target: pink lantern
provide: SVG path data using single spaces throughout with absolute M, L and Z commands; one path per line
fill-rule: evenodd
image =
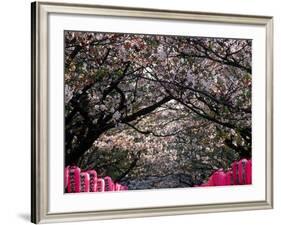
M 108 176 L 107 175 L 104 179 L 105 185 L 105 191 L 114 191 L 114 183 L 113 183 L 111 178 Z
M 118 183 L 116 183 L 115 186 L 115 191 L 120 191 L 121 187 L 122 186 Z
M 246 169 L 245 167 L 246 175 L 246 182 L 244 183 L 248 184 L 252 184 L 252 161 L 250 160 L 248 160 L 246 164 Z
M 86 171 L 88 172 L 90 181 L 89 182 L 90 185 L 89 190 L 91 192 L 97 192 L 97 178 L 98 180 L 97 176 L 97 172 L 94 170 L 89 170 L 91 171 Z
M 104 192 L 105 190 L 105 184 L 104 179 L 100 178 L 98 179 L 97 180 L 97 192 Z
M 80 192 L 80 173 L 81 169 L 76 166 L 70 166 L 68 170 L 68 182 L 67 189 L 68 193 Z
M 226 181 L 225 185 L 232 185 L 233 183 L 233 174 L 231 170 L 230 170 L 226 172 L 226 176 L 225 181 Z
M 84 172 L 80 173 L 80 192 L 89 192 L 89 174 L 87 172 Z
M 233 183 L 234 185 L 239 184 L 238 179 L 238 165 L 237 161 L 235 161 L 232 163 L 232 167 L 233 179 Z
M 222 186 L 226 184 L 226 175 L 221 168 L 220 170 L 216 171 L 213 175 L 213 181 L 215 186 Z
M 238 181 L 240 185 L 245 184 L 244 173 L 245 175 L 245 165 L 247 161 L 246 159 L 243 159 L 239 161 L 238 164 Z

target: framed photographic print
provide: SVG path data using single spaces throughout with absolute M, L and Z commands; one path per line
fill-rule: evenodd
M 273 140 L 273 48 L 272 44 L 273 18 L 264 16 L 235 15 L 150 9 L 55 3 L 33 2 L 32 7 L 32 200 L 31 219 L 33 223 L 121 218 L 260 209 L 273 208 Z

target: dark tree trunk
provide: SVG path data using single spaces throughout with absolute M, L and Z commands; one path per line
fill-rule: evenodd
M 114 124 L 112 123 L 110 124 L 108 124 L 99 129 L 94 129 L 90 130 L 86 136 L 80 140 L 80 142 L 76 148 L 71 149 L 70 153 L 65 152 L 65 166 L 70 165 L 77 165 L 78 162 L 80 158 L 87 150 L 91 148 L 93 144 L 105 131 L 110 129 L 114 127 Z
M 70 165 L 77 165 L 78 161 L 83 154 L 90 148 L 95 140 L 97 140 L 100 135 L 97 135 L 91 139 L 86 139 L 81 142 L 76 148 L 72 149 L 70 153 L 65 153 L 65 166 Z

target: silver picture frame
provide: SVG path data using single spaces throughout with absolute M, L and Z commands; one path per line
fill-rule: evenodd
M 130 8 L 111 6 L 74 4 L 39 2 L 33 2 L 31 6 L 31 23 L 32 31 L 31 35 L 32 51 L 32 90 L 32 124 L 31 175 L 31 222 L 37 223 L 75 221 L 138 217 L 161 216 L 187 214 L 248 210 L 269 209 L 273 208 L 273 18 L 269 16 L 238 15 L 214 13 L 202 12 L 197 12 L 175 11 L 143 8 Z M 266 143 L 265 149 L 266 165 L 265 171 L 266 177 L 265 187 L 266 193 L 265 192 L 266 199 L 262 201 L 253 201 L 237 203 L 219 203 L 198 205 L 170 206 L 130 209 L 72 212 L 53 213 L 49 212 L 48 167 L 49 163 L 48 158 L 48 107 L 49 103 L 48 82 L 48 17 L 49 13 L 66 14 L 94 15 L 124 17 L 134 17 L 151 19 L 155 18 L 169 20 L 211 22 L 242 25 L 256 25 L 265 27 L 266 31 L 266 52 L 265 59 L 266 69 L 265 73 L 266 79 L 266 119 L 265 117 L 266 125 L 265 137 Z

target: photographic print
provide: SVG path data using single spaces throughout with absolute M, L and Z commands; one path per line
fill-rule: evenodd
M 85 5 L 81 4 L 34 2 L 31 8 L 31 62 L 31 116 L 31 222 L 39 223 L 129 218 L 246 210 L 273 209 L 273 18 L 268 16 L 179 11 L 147 8 L 130 8 L 119 6 Z
M 237 39 L 213 37 L 198 37 L 94 32 L 64 31 L 64 76 L 65 132 L 65 193 L 117 191 L 215 186 L 252 184 L 252 152 L 251 111 L 252 63 L 252 41 L 248 39 Z

